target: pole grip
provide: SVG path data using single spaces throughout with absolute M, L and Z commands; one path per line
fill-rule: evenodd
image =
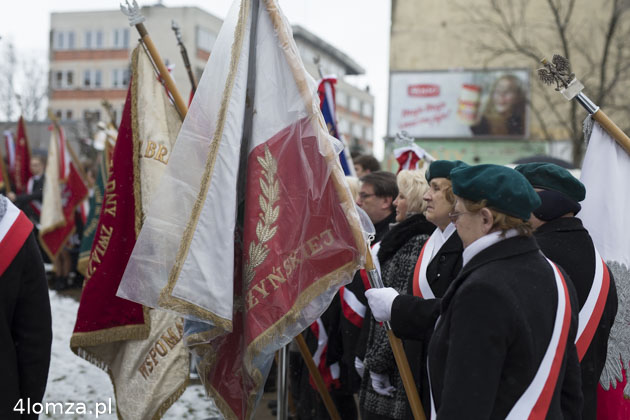
M 163 62 L 155 46 L 146 29 L 142 23 L 135 25 L 154 62 L 158 69 L 160 74 L 173 98 L 176 107 L 183 121 L 187 113 L 188 108 L 177 88 L 174 81 Z
M 592 115 L 593 119 L 599 123 L 617 142 L 630 156 L 630 139 L 609 117 L 600 109 Z

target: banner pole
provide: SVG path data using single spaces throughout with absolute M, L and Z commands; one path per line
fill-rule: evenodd
M 288 352 L 288 345 L 284 345 L 278 352 L 277 375 L 277 420 L 288 420 L 288 367 L 289 363 Z
M 341 420 L 340 415 L 324 382 L 320 372 L 313 360 L 312 356 L 303 336 L 300 334 L 294 338 L 305 362 L 310 374 L 314 381 L 318 391 L 332 420 Z
M 415 420 L 426 420 L 424 412 L 408 361 L 400 339 L 394 335 L 389 322 L 382 322 L 387 332 L 389 340 L 403 384 L 411 409 L 413 416 Z M 383 288 L 384 286 L 378 272 L 375 267 L 370 250 L 368 249 L 366 263 L 366 269 L 369 281 L 372 288 Z
M 187 113 L 188 108 L 177 88 L 174 81 L 163 62 L 155 45 L 149 35 L 143 23 L 145 19 L 142 15 L 136 0 L 133 0 L 132 4 L 127 0 L 127 6 L 120 5 L 122 12 L 129 17 L 130 26 L 135 26 L 154 63 L 157 67 L 161 77 L 172 97 L 177 110 L 183 120 Z

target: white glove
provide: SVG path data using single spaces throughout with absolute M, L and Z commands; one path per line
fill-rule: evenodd
M 390 321 L 391 317 L 391 310 L 394 299 L 400 294 L 396 290 L 390 287 L 384 288 L 371 288 L 365 292 L 370 307 L 373 315 L 376 321 L 383 322 Z
M 391 384 L 388 375 L 380 374 L 374 372 L 370 372 L 371 383 L 374 391 L 381 395 L 393 397 L 395 389 Z
M 364 365 L 363 361 L 359 359 L 359 358 L 355 356 L 354 365 L 355 368 L 360 377 L 363 378 L 365 368 Z

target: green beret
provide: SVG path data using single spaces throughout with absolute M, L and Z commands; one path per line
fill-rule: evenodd
M 524 220 L 528 220 L 532 211 L 541 205 L 541 201 L 538 195 L 524 176 L 515 170 L 500 165 L 484 164 L 474 166 L 455 168 L 450 174 L 452 183 L 453 193 L 460 197 L 476 202 L 487 199 L 487 206 L 501 212 Z
M 551 163 L 533 162 L 519 165 L 514 169 L 524 175 L 534 188 L 556 191 L 564 194 L 576 202 L 584 200 L 586 191 L 584 185 L 577 179 L 566 169 Z
M 469 166 L 463 162 L 458 160 L 454 161 L 444 160 L 436 160 L 431 163 L 428 169 L 425 173 L 426 180 L 429 182 L 434 178 L 446 178 L 450 179 L 450 173 L 454 168 L 463 167 Z

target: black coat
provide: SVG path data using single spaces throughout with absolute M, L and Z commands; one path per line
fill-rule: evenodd
M 42 400 L 46 386 L 50 360 L 52 337 L 51 314 L 48 291 L 41 254 L 32 232 L 11 263 L 0 277 L 0 350 L 0 419 L 38 418 L 36 414 L 23 416 L 12 410 L 21 397 L 25 409 L 29 397 L 31 405 Z
M 15 205 L 19 208 L 35 223 L 39 223 L 40 215 L 34 210 L 30 204 L 33 201 L 37 201 L 41 204 L 43 197 L 43 189 L 45 181 L 45 175 L 43 175 L 38 179 L 33 181 L 32 193 L 28 193 L 20 194 L 16 196 Z
M 535 233 L 535 237 L 543 253 L 550 259 L 562 267 L 568 274 L 577 292 L 579 308 L 583 307 L 593 282 L 595 270 L 595 257 L 593 241 L 579 218 L 571 217 L 554 219 L 538 228 Z M 597 408 L 597 385 L 606 361 L 608 337 L 616 315 L 618 302 L 615 282 L 610 271 L 610 287 L 602 316 L 591 343 L 581 363 L 582 379 L 582 388 L 584 396 L 584 404 L 583 419 L 595 419 Z
M 437 299 L 424 299 L 413 295 L 413 279 L 408 285 L 407 295 L 400 295 L 394 300 L 392 308 L 391 327 L 395 334 L 402 339 L 411 370 L 417 387 L 426 417 L 430 418 L 430 399 L 426 358 L 429 343 L 435 321 L 439 312 L 439 301 L 461 269 L 463 245 L 457 233 L 455 231 L 438 251 L 427 267 L 427 279 Z M 412 412 L 408 412 L 409 419 Z
M 471 259 L 454 281 L 441 302 L 441 314 L 430 342 L 428 360 L 432 392 L 439 420 L 461 419 L 464 412 L 466 419 L 504 419 L 531 382 L 547 349 L 554 325 L 558 295 L 553 271 L 533 238 L 518 236 L 504 240 L 485 249 Z M 582 405 L 580 374 L 574 342 L 577 329 L 577 311 L 573 310 L 565 353 L 546 419 L 580 418 Z M 572 309 L 577 306 L 577 299 L 571 283 L 567 281 Z

